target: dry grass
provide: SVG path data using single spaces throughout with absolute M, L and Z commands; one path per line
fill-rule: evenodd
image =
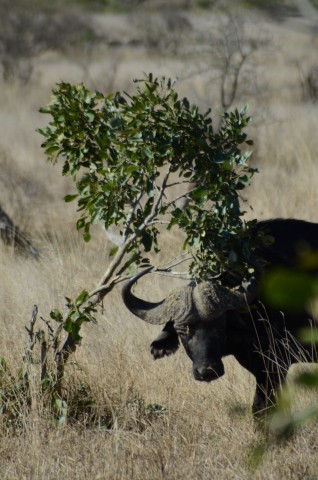
M 68 425 L 56 426 L 40 398 L 38 385 L 32 387 L 32 407 L 20 405 L 21 414 L 17 430 L 7 423 L 5 415 L 0 418 L 0 478 L 9 480 L 26 479 L 155 479 L 311 479 L 318 478 L 317 453 L 317 424 L 308 425 L 285 444 L 273 446 L 255 471 L 248 468 L 249 454 L 262 438 L 262 432 L 252 420 L 250 412 L 255 385 L 254 379 L 231 358 L 225 359 L 226 375 L 213 384 L 203 385 L 192 380 L 191 363 L 181 348 L 173 357 L 153 362 L 147 347 L 159 329 L 144 324 L 131 316 L 120 303 L 120 292 L 116 291 L 109 297 L 98 317 L 98 325 L 86 325 L 83 342 L 67 370 L 67 388 L 70 404 L 79 406 Z M 144 71 L 181 76 L 180 91 L 206 108 L 214 99 L 203 75 L 186 78 L 187 65 L 179 60 L 148 54 L 145 49 L 129 47 L 113 51 L 109 48 L 94 55 L 88 77 L 81 67 L 81 60 L 67 61 L 51 55 L 38 57 L 33 82 L 22 87 L 14 84 L 1 86 L 1 150 L 0 203 L 21 227 L 29 231 L 44 254 L 39 262 L 17 257 L 11 249 L 0 245 L 0 287 L 1 355 L 15 374 L 20 367 L 27 337 L 24 327 L 29 321 L 34 303 L 39 305 L 40 315 L 47 319 L 51 308 L 64 308 L 64 294 L 74 298 L 82 289 L 94 286 L 108 260 L 109 245 L 102 230 L 98 229 L 90 245 L 85 245 L 74 229 L 75 207 L 63 204 L 62 197 L 69 191 L 69 183 L 60 177 L 59 168 L 47 164 L 40 149 L 40 137 L 33 131 L 48 120 L 36 110 L 47 102 L 52 85 L 61 79 L 68 81 L 85 80 L 96 88 L 108 88 L 112 82 L 116 88 L 124 88 Z M 249 98 L 242 94 L 238 103 L 250 102 L 255 121 L 251 134 L 256 144 L 255 162 L 261 170 L 248 194 L 248 199 L 255 210 L 247 215 L 260 218 L 291 216 L 317 221 L 317 106 L 302 103 L 297 62 L 312 64 L 312 37 L 258 19 L 258 28 L 271 36 L 272 48 L 257 51 L 258 75 L 262 85 L 262 94 Z M 167 292 L 166 282 L 153 279 L 152 295 L 159 298 Z M 307 393 L 298 393 L 296 407 L 310 401 Z M 173 247 L 174 238 L 172 233 L 165 242 L 164 251 Z M 111 65 L 116 72 L 108 72 Z M 199 25 L 200 17 L 194 19 Z

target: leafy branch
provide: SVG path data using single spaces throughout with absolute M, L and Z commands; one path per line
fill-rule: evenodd
M 255 170 L 248 165 L 249 152 L 241 148 L 252 143 L 243 131 L 250 119 L 245 108 L 241 111 L 225 112 L 220 130 L 214 132 L 210 110 L 203 114 L 185 98 L 180 99 L 171 80 L 157 79 L 150 74 L 142 80 L 138 80 L 136 94 L 118 93 L 106 96 L 99 92 L 92 92 L 83 85 L 58 84 L 53 93 L 51 103 L 41 111 L 53 118 L 47 127 L 38 131 L 46 138 L 42 146 L 51 163 L 63 161 L 62 174 L 73 179 L 76 191 L 65 196 L 65 202 L 77 201 L 80 216 L 76 227 L 82 232 L 85 242 L 90 240 L 92 224 L 102 223 L 106 230 L 114 226 L 119 230 L 120 242 L 111 250 L 109 263 L 96 287 L 91 292 L 83 291 L 74 302 L 67 298 L 68 313 L 65 319 L 58 310 L 50 316 L 62 324 L 68 335 L 59 353 L 58 385 L 63 377 L 65 363 L 80 341 L 80 331 L 83 323 L 94 321 L 95 308 L 125 275 L 138 267 L 149 265 L 149 254 L 160 252 L 159 239 L 164 229 L 177 228 L 183 232 L 183 246 L 186 256 L 190 260 L 188 276 L 200 280 L 215 277 L 230 266 L 243 277 L 249 276 L 249 261 L 253 248 L 248 239 L 248 232 L 253 222 L 244 222 L 240 202 L 240 193 L 250 182 Z M 187 199 L 182 209 L 178 202 Z

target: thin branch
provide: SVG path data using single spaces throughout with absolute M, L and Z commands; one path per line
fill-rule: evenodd
M 184 180 L 182 181 L 176 182 L 168 184 L 167 184 L 166 188 L 169 188 L 174 186 L 178 186 L 184 184 L 190 184 L 194 182 L 190 180 Z
M 170 277 L 175 277 L 181 280 L 184 280 L 188 282 L 192 280 L 187 276 L 188 271 L 182 272 L 176 272 L 169 270 L 165 270 L 157 269 L 154 271 L 150 273 L 153 273 L 162 276 Z
M 150 221 L 149 226 L 156 225 L 169 225 L 170 223 L 169 221 L 155 220 L 151 222 Z
M 187 261 L 191 260 L 191 256 L 187 253 L 183 254 L 179 255 L 181 256 L 176 257 L 168 262 L 165 267 L 162 267 L 162 269 L 168 270 Z M 158 270 L 159 269 L 160 271 L 160 268 L 156 269 Z
M 158 198 L 156 202 L 154 202 L 154 204 L 152 208 L 152 213 L 154 216 L 157 212 L 166 188 L 167 188 L 167 184 L 171 171 L 171 165 L 169 165 L 168 170 L 162 182 L 162 184 L 160 188 L 157 187 L 157 184 L 156 186 L 158 189 Z
M 61 323 L 56 330 L 52 340 L 52 347 L 55 354 L 55 360 L 57 356 L 58 355 L 58 351 L 60 344 L 60 335 L 64 327 L 64 325 L 65 324 Z
M 48 329 L 49 336 L 53 336 L 54 332 L 54 329 L 52 328 L 49 320 L 45 320 L 41 315 L 40 318 L 46 325 Z
M 166 206 L 168 207 L 175 204 L 175 203 L 184 198 L 188 198 L 191 193 L 196 190 L 197 186 L 197 184 L 193 189 L 189 190 L 185 193 L 177 197 L 169 202 Z M 192 183 L 194 182 L 189 182 Z
M 41 340 L 41 381 L 42 381 L 46 378 L 48 369 L 47 366 L 48 346 L 47 341 L 46 343 L 45 334 Z M 45 388 L 45 385 L 42 385 L 42 388 Z
M 144 191 L 140 191 L 135 201 L 132 203 L 130 212 L 129 213 L 127 217 L 127 219 L 123 236 L 123 244 L 127 238 L 132 220 L 134 214 L 138 204 L 139 204 L 142 197 L 144 193 Z
M 36 343 L 37 337 L 36 339 L 36 334 L 34 333 L 34 329 L 37 318 L 38 310 L 38 306 L 36 305 L 34 305 L 31 318 L 30 324 L 30 328 L 25 327 L 29 335 L 29 348 L 28 350 L 30 355 L 33 350 Z
M 117 275 L 110 281 L 110 285 L 101 285 L 89 293 L 89 297 L 92 297 L 97 294 L 101 292 L 105 293 L 104 294 L 104 296 L 111 291 L 114 286 L 121 281 L 122 281 L 122 279 L 121 275 Z

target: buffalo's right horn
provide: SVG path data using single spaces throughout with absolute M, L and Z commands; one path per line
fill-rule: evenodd
M 127 281 L 122 290 L 122 297 L 125 305 L 134 315 L 151 324 L 164 324 L 170 320 L 178 322 L 176 321 L 183 319 L 192 311 L 193 307 L 192 293 L 193 288 L 189 286 L 174 290 L 167 298 L 159 302 L 149 302 L 136 297 L 131 291 L 133 284 L 140 278 L 151 271 L 154 267 L 149 267 L 140 272 Z

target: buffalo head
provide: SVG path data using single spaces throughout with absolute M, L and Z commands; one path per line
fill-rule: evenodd
M 179 337 L 193 364 L 193 373 L 196 380 L 209 382 L 218 378 L 224 374 L 224 369 L 222 358 L 225 354 L 226 334 L 226 311 L 231 310 L 236 310 L 246 307 L 247 301 L 252 294 L 250 290 L 245 290 L 241 288 L 231 289 L 210 281 L 197 284 L 191 284 L 173 291 L 164 300 L 154 303 L 143 300 L 135 296 L 131 291 L 133 284 L 141 277 L 150 271 L 152 266 L 131 278 L 124 286 L 122 292 L 122 297 L 126 306 L 134 315 L 151 324 L 166 324 L 160 335 L 151 345 L 151 353 L 155 359 L 174 353 L 179 345 Z

